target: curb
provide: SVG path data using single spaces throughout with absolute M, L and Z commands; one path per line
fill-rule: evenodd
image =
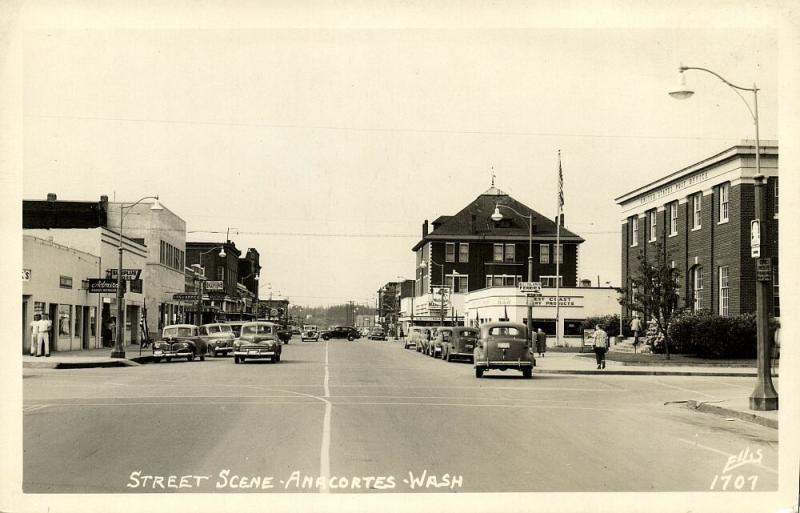
M 73 362 L 67 361 L 37 362 L 23 362 L 23 368 L 54 369 L 73 369 L 96 368 L 133 367 L 152 362 L 153 356 L 143 356 L 124 359 L 107 359 L 92 361 L 77 361 Z
M 715 377 L 757 377 L 757 373 L 713 372 L 671 371 L 652 370 L 598 370 L 594 369 L 580 370 L 556 369 L 540 369 L 534 368 L 534 374 L 563 374 L 586 375 L 634 375 L 657 376 L 692 376 Z
M 757 414 L 750 413 L 710 404 L 702 401 L 689 400 L 686 404 L 687 408 L 701 412 L 714 414 L 719 416 L 732 417 L 748 422 L 757 424 L 774 429 L 778 429 L 778 420 L 757 415 Z

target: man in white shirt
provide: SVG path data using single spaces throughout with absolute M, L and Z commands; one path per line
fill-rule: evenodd
M 35 356 L 37 352 L 38 333 L 40 317 L 40 314 L 36 313 L 34 317 L 30 324 L 31 332 L 31 338 L 30 355 Z
M 597 324 L 593 338 L 593 347 L 596 355 L 597 369 L 605 369 L 605 355 L 609 345 L 609 341 L 607 333 Z
M 50 356 L 50 339 L 49 335 L 52 327 L 52 323 L 47 314 L 42 314 L 42 318 L 38 323 L 38 339 L 36 356 L 42 356 L 42 352 L 43 350 L 45 358 Z

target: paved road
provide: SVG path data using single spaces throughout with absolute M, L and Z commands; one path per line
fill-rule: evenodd
M 284 347 L 282 363 L 253 362 L 235 366 L 230 358 L 106 369 L 56 370 L 24 369 L 24 489 L 25 493 L 215 491 L 327 492 L 654 491 L 703 491 L 724 486 L 765 491 L 777 488 L 777 430 L 692 411 L 667 401 L 712 400 L 751 393 L 752 378 L 538 375 L 526 381 L 517 373 L 491 373 L 476 381 L 470 364 L 446 363 L 404 349 L 397 342 L 345 341 L 302 343 L 296 340 Z M 722 473 L 729 459 L 742 451 L 759 459 Z

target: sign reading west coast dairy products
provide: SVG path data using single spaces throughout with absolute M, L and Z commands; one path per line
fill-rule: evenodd
M 531 296 L 527 298 L 527 304 L 536 307 L 556 307 L 556 296 Z M 582 296 L 560 296 L 558 299 L 559 306 L 564 307 L 564 306 L 571 307 L 582 307 Z

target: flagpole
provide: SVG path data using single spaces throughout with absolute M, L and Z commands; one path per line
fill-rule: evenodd
M 559 162 L 558 191 L 558 205 L 556 223 L 557 225 L 556 252 L 556 347 L 560 346 L 560 260 L 563 259 L 563 251 L 560 245 L 560 235 L 561 215 L 563 203 L 563 178 L 561 162 L 561 153 L 559 148 L 558 153 Z

